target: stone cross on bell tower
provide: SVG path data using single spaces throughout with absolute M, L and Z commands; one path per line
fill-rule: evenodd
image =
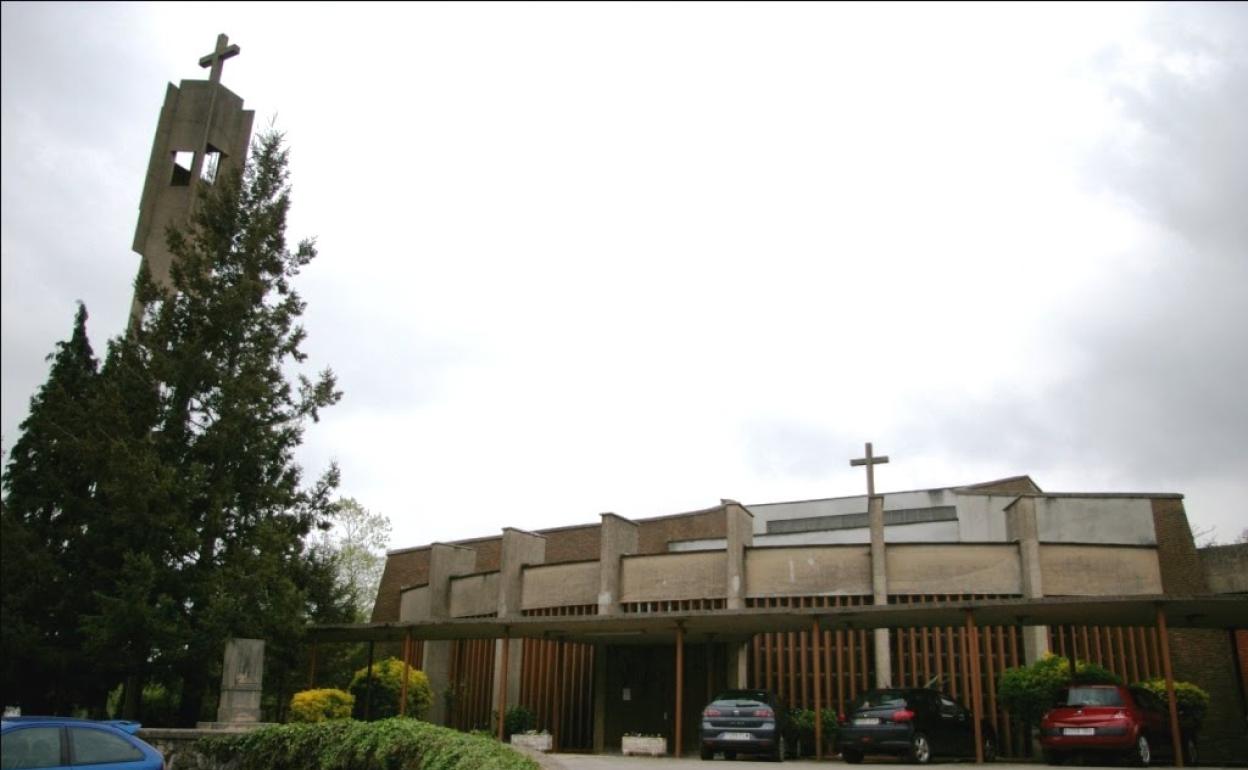
M 241 50 L 238 45 L 230 45 L 226 34 L 222 33 L 218 36 L 215 50 L 211 53 L 200 58 L 199 65 L 204 68 L 210 68 L 209 83 L 219 84 L 223 67 L 224 61 L 239 54 Z
M 173 257 L 166 244 L 166 229 L 171 225 L 182 226 L 188 221 L 197 195 L 205 185 L 214 185 L 228 173 L 242 169 L 250 142 L 254 111 L 244 109 L 242 99 L 221 84 L 223 63 L 241 52 L 238 45 L 230 44 L 227 35 L 219 34 L 213 51 L 199 59 L 199 66 L 209 69 L 208 80 L 182 80 L 178 86 L 168 85 L 155 133 L 132 247 L 141 257 L 157 286 L 165 290 L 173 289 L 170 274 Z M 132 323 L 139 310 L 137 302 L 132 302 Z

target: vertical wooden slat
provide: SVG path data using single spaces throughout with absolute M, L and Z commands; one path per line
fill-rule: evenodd
M 795 707 L 796 689 L 797 682 L 796 679 L 797 668 L 796 661 L 796 641 L 794 632 L 788 632 L 786 641 L 788 658 L 787 659 L 788 686 L 787 697 L 786 701 L 790 708 Z
M 970 665 L 963 668 L 970 668 L 971 685 L 969 689 L 972 712 L 976 762 L 980 764 L 984 763 L 982 733 L 982 719 L 983 715 L 980 691 L 979 643 L 977 630 L 972 612 L 968 610 L 965 617 L 964 637 L 966 641 L 965 648 Z
M 998 720 L 996 692 L 996 680 L 995 663 L 993 653 L 993 647 L 995 632 L 994 627 L 986 626 L 982 629 L 984 637 L 984 646 L 985 666 L 987 673 L 987 679 L 988 705 L 992 727 L 995 734 L 1000 735 Z
M 836 655 L 836 682 L 838 715 L 845 713 L 845 660 L 846 642 L 844 630 L 838 629 L 835 633 Z M 841 597 L 837 596 L 835 600 L 835 606 L 839 608 L 841 604 Z
M 1006 667 L 1005 648 L 1005 634 L 1012 633 L 1012 629 L 1007 627 L 998 627 L 996 637 L 998 665 L 998 671 L 1003 673 Z M 1005 745 L 1011 747 L 1011 753 L 1014 753 L 1013 749 L 1011 720 L 1008 717 L 1002 720 L 1005 734 Z
M 508 740 L 504 733 L 504 716 L 507 710 L 507 687 L 509 671 L 509 656 L 510 642 L 509 635 L 505 632 L 502 640 L 500 682 L 498 702 L 497 737 L 500 742 Z
M 823 740 L 822 727 L 822 701 L 821 692 L 822 688 L 820 662 L 820 652 L 819 648 L 820 634 L 817 618 L 812 618 L 812 628 L 811 635 L 813 647 L 812 651 L 813 673 L 815 682 L 814 693 L 815 731 L 816 757 L 817 761 L 822 759 Z
M 1131 677 L 1126 681 L 1139 681 L 1139 661 L 1136 657 L 1136 629 L 1127 626 L 1123 634 L 1127 639 L 1127 670 L 1131 671 Z
M 952 627 L 946 627 L 946 646 L 948 657 L 949 674 L 952 697 L 956 700 L 959 694 L 959 683 L 956 664 L 957 652 L 957 648 L 955 645 L 955 636 Z
M 676 635 L 676 688 L 674 756 L 678 759 L 682 756 L 683 732 L 683 695 L 684 673 L 684 631 L 683 626 L 677 624 Z
M 938 627 L 931 628 L 933 641 L 935 669 L 935 674 L 938 681 L 937 688 L 947 693 L 950 692 L 948 684 L 945 677 L 942 650 L 942 630 Z

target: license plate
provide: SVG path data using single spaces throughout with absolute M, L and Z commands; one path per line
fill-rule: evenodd
M 1063 735 L 1070 736 L 1090 736 L 1095 734 L 1095 729 L 1090 727 L 1082 727 L 1076 728 L 1072 727 L 1063 728 Z
M 723 740 L 748 741 L 752 739 L 751 733 L 737 732 L 723 732 L 720 737 Z
M 852 723 L 856 726 L 879 725 L 881 720 L 878 718 L 855 718 Z

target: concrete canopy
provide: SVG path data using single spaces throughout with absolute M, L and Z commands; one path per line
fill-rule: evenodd
M 1248 624 L 1248 595 L 1185 597 L 1155 595 L 1111 598 L 1051 597 L 1040 599 L 995 599 L 836 608 L 759 608 L 603 616 L 525 617 L 501 621 L 495 618 L 354 624 L 319 625 L 308 628 L 309 642 L 401 641 L 405 638 L 439 640 L 503 638 L 532 638 L 594 643 L 629 644 L 674 643 L 678 627 L 684 629 L 685 642 L 745 640 L 756 633 L 810 630 L 813 618 L 824 630 L 963 625 L 969 610 L 976 625 L 1046 625 L 1079 624 L 1118 626 L 1152 626 L 1160 607 L 1170 628 L 1241 628 Z

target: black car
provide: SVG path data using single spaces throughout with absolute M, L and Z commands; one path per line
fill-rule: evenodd
M 849 763 L 860 763 L 865 755 L 891 755 L 905 757 L 912 763 L 925 764 L 937 756 L 974 758 L 976 754 L 972 713 L 943 693 L 932 689 L 910 688 L 888 688 L 868 691 L 853 702 L 838 731 L 837 744 L 842 757 Z M 990 724 L 980 721 L 984 761 L 994 760 L 996 751 L 996 737 Z
M 774 761 L 782 761 L 789 741 L 786 740 L 787 720 L 784 708 L 774 694 L 765 690 L 727 690 L 718 695 L 703 709 L 701 725 L 701 758 L 708 761 L 721 751 L 726 759 L 733 760 L 740 754 L 762 755 Z

